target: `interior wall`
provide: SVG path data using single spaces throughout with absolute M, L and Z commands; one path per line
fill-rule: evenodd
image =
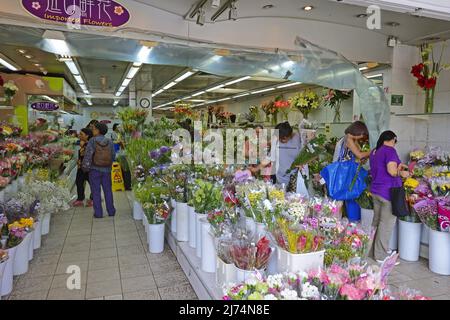
M 416 80 L 410 73 L 412 66 L 420 62 L 420 52 L 418 48 L 409 46 L 401 45 L 394 48 L 392 81 L 390 91 L 393 94 L 404 94 L 404 107 L 391 107 L 391 111 L 396 114 L 391 114 L 391 123 L 392 129 L 399 135 L 399 145 L 403 158 L 406 159 L 410 150 L 417 147 L 434 146 L 440 146 L 450 151 L 450 115 L 439 115 L 429 116 L 424 120 L 408 117 L 398 116 L 398 114 L 419 114 L 424 113 L 424 108 L 425 98 L 422 90 L 417 85 Z M 437 113 L 450 113 L 450 72 L 443 71 L 437 83 L 434 112 Z M 443 63 L 450 63 L 450 49 L 447 48 L 443 57 Z M 439 56 L 442 43 L 436 44 L 436 56 Z

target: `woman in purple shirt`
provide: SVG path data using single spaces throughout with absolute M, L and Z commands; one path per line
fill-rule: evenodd
M 372 225 L 377 229 L 371 253 L 378 262 L 382 262 L 391 252 L 389 246 L 391 235 L 397 218 L 393 215 L 390 193 L 390 189 L 394 187 L 402 187 L 402 177 L 409 177 L 409 172 L 403 170 L 409 168 L 404 164 L 402 164 L 394 147 L 397 142 L 397 137 L 395 133 L 391 131 L 384 131 L 381 135 L 377 143 L 377 147 L 370 153 L 370 168 L 372 179 L 371 192 L 373 196 L 374 206 L 374 217 Z

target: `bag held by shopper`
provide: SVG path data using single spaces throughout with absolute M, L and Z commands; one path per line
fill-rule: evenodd
M 96 141 L 95 144 L 95 149 L 93 157 L 93 164 L 98 167 L 108 167 L 112 166 L 113 161 L 113 157 L 109 139 L 108 141 L 106 138 L 104 141 L 100 142 Z
M 320 174 L 322 176 L 326 183 L 328 194 L 333 200 L 352 200 L 358 198 L 367 187 L 366 180 L 368 173 L 365 169 L 360 166 L 353 160 L 348 160 L 350 161 L 335 162 L 323 168 Z
M 404 187 L 394 187 L 390 189 L 392 208 L 393 215 L 399 217 L 404 217 L 410 215 L 406 198 L 406 195 Z

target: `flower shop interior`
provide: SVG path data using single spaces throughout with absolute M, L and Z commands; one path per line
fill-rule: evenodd
M 420 1 L 422 8 L 404 1 L 191 0 L 170 2 L 161 0 L 73 1 L 72 8 L 58 0 L 0 0 L 0 298 L 9 300 L 450 300 L 450 51 L 446 42 L 450 37 L 450 9 L 438 1 Z M 368 135 L 360 147 L 368 152 L 376 147 L 380 133 L 391 129 L 395 134 L 395 149 L 409 176 L 404 178 L 402 190 L 407 213 L 395 218 L 385 258 L 375 259 L 371 248 L 381 242 L 374 221 L 374 205 L 368 159 L 342 161 L 353 164 L 344 194 L 359 192 L 351 198 L 333 197 L 327 169 L 336 164 L 335 149 L 355 121 L 364 121 Z M 252 172 L 247 164 L 206 164 L 201 161 L 177 162 L 179 153 L 184 151 L 176 130 L 187 129 L 194 139 L 209 133 L 262 128 L 267 135 L 287 121 L 302 146 L 289 164 L 289 186 L 270 179 L 275 173 Z M 80 132 L 93 121 L 106 125 L 117 152 L 110 174 L 116 215 L 95 219 L 89 183 L 84 183 L 86 199 L 77 198 L 78 177 L 86 162 L 80 160 Z M 247 149 L 248 138 L 236 148 Z

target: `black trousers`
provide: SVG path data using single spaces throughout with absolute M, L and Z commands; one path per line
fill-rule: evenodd
M 85 199 L 85 184 L 86 182 L 89 183 L 89 174 L 81 169 L 79 169 L 78 168 L 76 177 L 77 195 L 77 200 L 80 201 L 84 201 Z M 92 198 L 92 193 L 91 195 L 91 200 Z

